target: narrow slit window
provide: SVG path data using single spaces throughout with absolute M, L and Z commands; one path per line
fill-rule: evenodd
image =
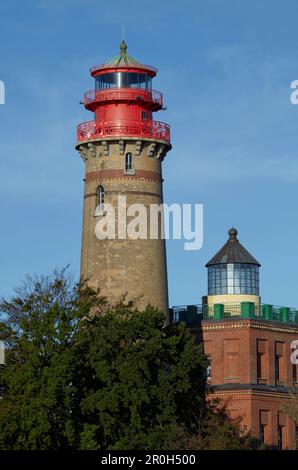
M 267 350 L 266 340 L 261 339 L 257 339 L 257 379 L 258 383 L 266 383 L 267 376 L 266 371 L 266 348 Z
M 279 355 L 275 355 L 275 382 L 280 381 L 281 377 L 280 368 L 281 357 Z
M 298 368 L 296 364 L 293 364 L 292 367 L 292 371 L 293 385 L 296 386 L 298 385 Z
M 278 426 L 278 450 L 283 450 L 284 448 L 284 438 L 283 440 L 284 434 L 284 427 L 279 425 Z
M 208 366 L 206 368 L 206 378 L 209 382 L 211 380 L 212 374 L 212 369 L 211 356 L 206 357 L 208 358 Z
M 260 440 L 263 445 L 265 442 L 265 436 L 266 426 L 264 424 L 260 424 L 259 435 Z
M 97 208 L 101 211 L 105 210 L 104 209 L 105 199 L 105 191 L 103 186 L 101 184 L 97 189 Z
M 131 153 L 127 153 L 125 157 L 125 171 L 129 171 L 133 169 L 132 160 L 132 155 Z
M 282 385 L 278 382 L 284 382 L 285 363 L 284 360 L 284 343 L 280 342 L 275 342 L 275 379 L 276 385 Z

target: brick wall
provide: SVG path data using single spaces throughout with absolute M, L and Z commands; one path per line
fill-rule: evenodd
M 234 419 L 239 418 L 243 427 L 251 431 L 254 436 L 259 437 L 261 424 L 265 434 L 265 444 L 274 447 L 278 447 L 278 431 L 282 438 L 283 448 L 291 449 L 295 448 L 295 423 L 282 413 L 281 407 L 288 399 L 288 389 L 294 386 L 293 379 L 293 366 L 290 361 L 291 351 L 291 342 L 298 338 L 298 326 L 258 320 L 228 319 L 230 320 L 204 321 L 203 320 L 197 333 L 199 340 L 203 340 L 205 352 L 211 359 L 211 376 L 208 381 L 212 388 L 209 394 L 209 399 L 216 397 L 220 399 L 220 406 L 224 407 L 230 417 Z M 279 378 L 275 373 L 279 367 Z M 279 366 L 275 366 L 278 356 Z

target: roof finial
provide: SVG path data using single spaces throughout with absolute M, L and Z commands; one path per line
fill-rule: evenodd
M 229 240 L 237 240 L 237 235 L 238 233 L 237 228 L 236 230 L 233 226 L 229 231 L 228 233 L 229 235 Z
M 120 45 L 120 53 L 122 57 L 126 56 L 127 45 L 124 40 L 125 39 L 123 39 Z

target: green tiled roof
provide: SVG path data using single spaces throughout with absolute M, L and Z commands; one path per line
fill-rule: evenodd
M 120 45 L 120 54 L 114 57 L 111 61 L 106 64 L 105 64 L 104 68 L 121 67 L 121 66 L 128 67 L 126 66 L 139 67 L 137 66 L 142 67 L 142 64 L 127 54 L 127 45 L 124 40 L 123 40 Z

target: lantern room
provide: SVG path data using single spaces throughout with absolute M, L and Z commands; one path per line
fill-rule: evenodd
M 239 300 L 254 300 L 245 298 L 251 296 L 258 300 L 259 297 L 259 272 L 260 264 L 241 244 L 237 237 L 238 232 L 235 228 L 231 228 L 228 233 L 230 238 L 217 254 L 207 263 L 208 273 L 208 295 L 211 300 L 213 296 L 221 296 L 224 301 L 234 302 L 238 295 Z
M 152 90 L 152 77 L 145 73 L 137 72 L 117 71 L 102 74 L 95 77 L 95 90 L 103 90 L 119 88 L 138 88 L 148 90 Z

